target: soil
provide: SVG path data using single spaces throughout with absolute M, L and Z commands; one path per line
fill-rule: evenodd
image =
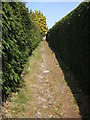
M 40 56 L 38 60 L 33 64 L 33 68 L 32 72 L 28 72 L 28 74 L 24 76 L 25 84 L 28 90 L 28 98 L 26 106 L 25 104 L 25 109 L 26 109 L 23 113 L 23 117 L 20 113 L 14 114 L 14 116 L 11 115 L 10 117 L 14 117 L 33 118 L 81 118 L 79 107 L 77 103 L 71 90 L 67 84 L 66 80 L 65 82 L 64 74 L 61 68 L 60 67 L 55 55 L 49 47 L 46 41 L 42 41 L 41 44 L 40 53 L 39 51 Z M 5 109 L 6 110 L 4 105 L 3 109 Z M 9 117 L 8 114 L 7 117 Z M 29 67 L 28 69 L 30 69 Z

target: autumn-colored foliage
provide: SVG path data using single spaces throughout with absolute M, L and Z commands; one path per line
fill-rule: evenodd
M 46 21 L 46 18 L 40 10 L 38 11 L 39 10 L 35 10 L 35 12 L 32 12 L 32 14 L 34 21 L 38 24 L 40 31 L 41 34 L 44 35 L 45 35 L 48 29 Z

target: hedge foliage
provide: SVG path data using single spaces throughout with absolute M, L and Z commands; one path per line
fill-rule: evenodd
M 29 12 L 27 8 L 26 8 L 24 3 L 16 2 L 8 2 L 10 3 L 5 2 L 3 3 L 2 4 L 2 46 L 3 46 L 2 51 L 3 71 L 2 86 L 3 91 L 2 89 L 3 94 L 8 94 L 12 91 L 16 91 L 17 87 L 20 83 L 21 82 L 20 75 L 24 67 L 24 65 L 27 61 L 27 59 L 32 52 L 37 46 L 40 41 L 41 41 L 41 37 L 40 32 L 37 26 L 34 22 L 32 18 L 32 16 Z
M 72 69 L 77 78 L 77 80 L 79 80 L 81 85 L 86 89 L 88 88 L 88 19 L 90 8 L 90 4 L 88 3 L 82 2 L 77 8 L 72 11 L 67 15 L 59 21 L 48 31 L 47 36 L 47 40 L 53 50 L 58 52 L 60 55 L 62 59 L 70 69 Z

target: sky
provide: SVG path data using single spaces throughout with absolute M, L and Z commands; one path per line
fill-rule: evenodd
M 77 7 L 80 3 L 81 2 L 28 2 L 27 1 L 26 6 L 29 10 L 32 9 L 32 11 L 35 11 L 36 9 L 42 11 L 44 16 L 46 16 L 46 20 L 48 28 L 51 28 L 55 23 L 56 22 L 57 22 L 71 11 Z

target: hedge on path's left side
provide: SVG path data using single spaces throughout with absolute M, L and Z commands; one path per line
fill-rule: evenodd
M 11 91 L 15 91 L 17 90 L 17 86 L 19 86 L 21 80 L 20 79 L 20 75 L 23 69 L 24 65 L 27 61 L 27 59 L 32 52 L 37 46 L 40 41 L 41 41 L 41 37 L 40 32 L 37 26 L 34 22 L 32 18 L 32 15 L 29 13 L 27 8 L 26 8 L 24 3 L 12 2 L 9 3 L 5 2 L 3 3 L 2 4 L 2 47 L 3 45 L 2 52 L 2 59 L 3 63 L 2 64 L 3 66 L 2 71 L 3 69 L 2 84 L 2 89 L 3 95 L 7 95 L 10 94 Z

